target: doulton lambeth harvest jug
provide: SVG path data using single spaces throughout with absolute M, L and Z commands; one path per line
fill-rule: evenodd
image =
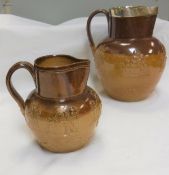
M 113 8 L 108 11 L 103 9 L 104 10 L 96 10 L 89 16 L 87 24 L 87 32 L 89 40 L 95 59 L 96 67 L 103 86 L 108 94 L 113 98 L 118 100 L 127 101 L 136 101 L 141 100 L 149 96 L 149 95 L 154 89 L 159 80 L 162 73 L 165 67 L 166 55 L 165 49 L 161 42 L 152 36 L 155 22 L 158 11 L 158 7 L 147 7 L 141 6 L 133 7 L 128 6 L 124 7 Z M 101 42 L 96 48 L 91 33 L 90 27 L 92 18 L 99 13 L 105 14 L 108 22 L 108 37 Z
M 31 129 L 42 147 L 54 152 L 66 152 L 73 151 L 82 147 L 88 143 L 93 134 L 99 118 L 101 109 L 101 102 L 96 92 L 86 85 L 89 72 L 89 61 L 78 59 L 65 55 L 59 55 L 57 56 L 47 56 L 36 59 L 34 63 L 34 66 L 27 62 L 19 62 L 12 66 L 8 72 L 6 79 L 7 86 L 10 93 L 19 105 L 28 125 Z M 12 75 L 16 70 L 21 68 L 25 68 L 30 72 L 34 80 L 36 87 L 36 89 L 31 92 L 25 102 L 17 92 L 13 86 L 11 80 Z

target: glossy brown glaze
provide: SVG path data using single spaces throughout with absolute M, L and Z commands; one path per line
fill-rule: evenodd
M 110 37 L 118 39 L 118 38 L 122 39 L 129 38 L 142 38 L 151 37 L 153 33 L 154 26 L 156 18 L 156 15 L 152 15 L 154 16 L 146 16 L 130 17 L 126 17 L 120 18 L 116 17 L 110 17 L 110 22 L 113 27 L 111 27 L 110 32 Z
M 60 56 L 62 55 L 55 57 L 49 56 L 40 58 L 35 61 L 35 73 L 36 81 L 37 93 L 41 96 L 49 98 L 70 98 L 74 96 L 80 95 L 85 90 L 89 72 L 89 61 L 87 60 L 79 60 L 75 58 L 68 56 L 70 57 Z
M 166 60 L 166 54 L 165 49 L 162 43 L 156 38 L 152 37 L 156 16 L 155 14 L 146 14 L 149 12 L 143 11 L 147 13 L 143 16 L 140 16 L 138 12 L 136 16 L 125 16 L 121 17 L 112 15 L 112 11 L 110 8 L 109 12 L 104 10 L 104 13 L 108 19 L 109 33 L 108 37 L 105 39 L 96 47 L 94 43 L 91 35 L 90 28 L 91 19 L 98 13 L 103 11 L 103 10 L 93 12 L 89 18 L 87 26 L 87 30 L 90 44 L 95 58 L 96 67 L 98 71 L 100 79 L 107 93 L 113 98 L 124 101 L 136 101 L 141 100 L 149 96 L 154 89 L 158 82 L 164 69 Z M 141 13 L 145 7 L 141 7 Z M 155 8 L 153 12 L 157 11 Z
M 98 96 L 91 88 L 86 86 L 89 72 L 89 61 L 77 59 L 66 55 L 60 55 L 56 56 L 47 56 L 36 59 L 34 66 L 26 62 L 20 62 L 11 67 L 6 77 L 7 85 L 9 91 L 20 107 L 22 112 L 24 115 L 28 125 L 35 135 L 40 145 L 50 151 L 57 152 L 66 152 L 73 151 L 82 147 L 88 143 L 93 135 L 94 130 L 97 125 L 101 110 L 101 102 Z M 19 68 L 26 68 L 32 75 L 35 81 L 36 89 L 31 92 L 25 102 L 24 101 L 14 88 L 11 81 L 12 74 Z

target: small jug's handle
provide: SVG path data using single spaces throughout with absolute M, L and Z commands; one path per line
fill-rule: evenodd
M 19 94 L 14 87 L 12 82 L 11 80 L 13 73 L 17 70 L 21 68 L 24 68 L 29 71 L 32 76 L 35 82 L 34 69 L 33 65 L 28 62 L 19 62 L 15 64 L 14 64 L 9 70 L 6 77 L 6 84 L 9 92 L 14 99 L 16 101 L 20 108 L 23 115 L 24 115 L 25 105 L 25 103 L 23 99 Z
M 107 19 L 108 25 L 108 33 L 110 29 L 109 13 L 107 10 L 103 9 L 98 9 L 100 10 L 97 10 L 91 13 L 87 21 L 87 33 L 90 44 L 92 51 L 94 51 L 96 47 L 95 46 L 91 32 L 91 22 L 94 16 L 100 13 L 106 14 L 105 15 Z

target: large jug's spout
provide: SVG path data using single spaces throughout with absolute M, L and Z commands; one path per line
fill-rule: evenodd
M 125 7 L 119 7 L 110 9 L 111 22 L 110 37 L 113 38 L 119 39 L 128 38 L 143 38 L 150 37 L 152 36 L 155 23 L 157 14 L 158 12 L 158 7 L 153 7 L 139 6 L 133 7 L 135 6 L 127 6 Z
M 154 7 L 140 6 L 126 6 L 122 7 L 112 7 L 114 8 L 110 9 L 111 13 L 111 16 L 116 17 L 133 17 L 144 16 L 157 15 L 158 13 L 158 7 Z

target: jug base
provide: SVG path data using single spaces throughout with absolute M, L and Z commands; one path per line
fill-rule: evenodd
M 40 142 L 37 142 L 41 148 L 47 151 L 55 153 L 67 153 L 76 151 L 82 149 L 88 145 L 90 143 L 91 139 L 91 137 L 87 142 L 81 145 L 79 145 L 75 147 L 69 148 L 65 148 L 63 147 L 59 149 L 60 148 L 55 148 L 51 146 L 47 146 Z
M 138 97 L 126 97 L 122 96 L 124 97 L 116 96 L 115 96 L 109 93 L 106 94 L 112 98 L 112 99 L 123 102 L 137 102 L 145 100 L 150 96 L 151 96 L 152 93 L 149 94 L 144 96 Z

